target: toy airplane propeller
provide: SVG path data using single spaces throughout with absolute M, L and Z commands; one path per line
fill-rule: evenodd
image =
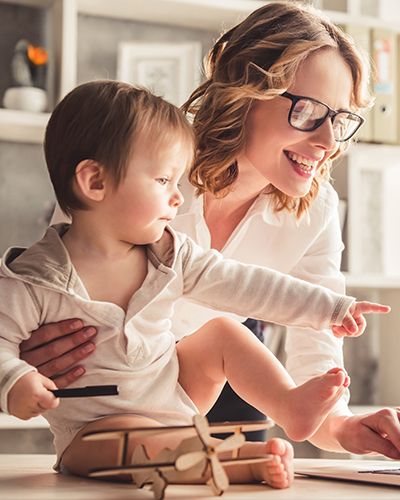
M 273 455 L 266 454 L 260 457 L 239 458 L 239 450 L 245 442 L 245 436 L 241 433 L 267 429 L 271 428 L 274 424 L 272 420 L 248 422 L 228 422 L 209 425 L 207 418 L 196 414 L 193 418 L 193 425 L 162 427 L 114 429 L 90 432 L 83 435 L 82 440 L 101 440 L 118 439 L 120 447 L 119 457 L 116 466 L 89 470 L 89 477 L 107 477 L 130 474 L 135 486 L 140 488 L 146 484 L 150 484 L 155 500 L 164 500 L 166 487 L 173 482 L 204 480 L 208 477 L 207 483 L 215 495 L 221 495 L 229 486 L 229 480 L 224 468 L 233 465 L 266 462 L 272 459 Z M 182 435 L 182 440 L 175 450 L 164 449 L 155 458 L 150 459 L 144 445 L 135 446 L 129 465 L 127 458 L 127 451 L 130 437 L 151 436 L 162 434 L 170 434 L 173 432 Z M 231 433 L 229 437 L 218 442 L 211 435 L 222 433 Z M 220 453 L 231 452 L 231 458 L 220 458 Z
M 226 451 L 232 451 L 237 450 L 245 443 L 245 436 L 241 433 L 236 433 L 214 446 L 210 444 L 211 438 L 209 431 L 209 426 L 206 418 L 200 415 L 196 415 L 193 419 L 194 425 L 197 431 L 199 437 L 204 446 L 204 450 L 190 452 L 179 456 L 175 462 L 175 466 L 178 471 L 184 471 L 190 469 L 201 462 L 204 470 L 209 466 L 211 469 L 211 479 L 207 482 L 216 495 L 219 495 L 229 487 L 229 481 L 227 475 L 220 462 L 217 454 Z

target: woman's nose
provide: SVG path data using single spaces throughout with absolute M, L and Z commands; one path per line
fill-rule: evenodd
M 316 129 L 313 134 L 313 139 L 314 145 L 323 149 L 327 151 L 332 151 L 336 149 L 338 145 L 337 141 L 335 140 L 333 126 L 331 119 L 328 117 L 321 126 Z

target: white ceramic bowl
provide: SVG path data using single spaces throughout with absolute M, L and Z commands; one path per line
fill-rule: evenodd
M 47 97 L 46 92 L 42 89 L 34 87 L 10 87 L 5 92 L 3 100 L 3 104 L 5 108 L 10 109 L 34 112 L 42 112 L 46 109 L 47 103 Z

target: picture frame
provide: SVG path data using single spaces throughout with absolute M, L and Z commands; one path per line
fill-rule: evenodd
M 130 83 L 146 87 L 155 94 L 161 96 L 175 105 L 180 106 L 185 102 L 191 93 L 199 84 L 201 77 L 202 50 L 200 42 L 168 43 L 146 43 L 138 41 L 124 41 L 119 44 L 117 64 L 117 79 Z

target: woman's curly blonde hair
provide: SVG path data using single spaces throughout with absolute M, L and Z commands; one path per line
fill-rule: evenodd
M 222 198 L 229 192 L 238 175 L 237 157 L 244 147 L 246 136 L 245 122 L 254 101 L 271 99 L 287 90 L 293 82 L 299 65 L 312 53 L 321 49 L 334 48 L 339 52 L 350 68 L 353 79 L 352 109 L 359 110 L 370 106 L 372 101 L 368 88 L 370 71 L 367 58 L 356 48 L 352 39 L 313 8 L 292 2 L 277 2 L 265 5 L 252 13 L 242 22 L 221 36 L 209 53 L 206 63 L 206 80 L 191 95 L 183 107 L 184 111 L 193 116 L 193 123 L 196 139 L 196 153 L 194 163 L 189 173 L 189 180 L 196 188 L 197 195 L 208 192 Z M 319 170 L 307 195 L 299 199 L 295 199 L 281 192 L 273 186 L 268 186 L 268 191 L 274 198 L 276 211 L 286 209 L 295 212 L 298 218 L 305 212 L 317 194 L 321 180 L 329 179 L 332 159 L 340 154 L 347 145 L 342 144 L 337 152 Z

